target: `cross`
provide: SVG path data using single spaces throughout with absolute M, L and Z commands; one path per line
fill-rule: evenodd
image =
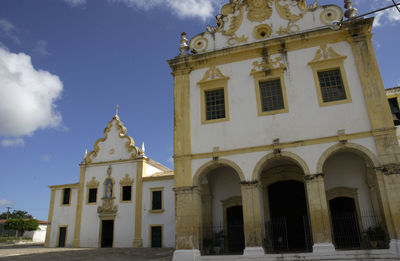
M 116 114 L 114 115 L 118 115 L 119 105 L 117 103 L 116 108 Z

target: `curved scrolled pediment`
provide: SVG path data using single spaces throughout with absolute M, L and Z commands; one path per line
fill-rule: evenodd
M 143 154 L 141 150 L 135 146 L 134 140 L 130 136 L 126 134 L 127 130 L 116 114 L 104 130 L 104 137 L 97 140 L 94 145 L 94 149 L 87 155 L 85 159 L 86 163 L 104 162 L 117 160 L 121 160 L 134 159 Z
M 190 50 L 194 53 L 202 53 L 226 48 L 235 46 L 302 32 L 331 25 L 334 21 L 341 21 L 343 18 L 343 12 L 341 8 L 335 5 L 320 6 L 317 1 L 310 5 L 307 5 L 305 0 L 231 0 L 221 8 L 221 13 L 216 16 L 216 26 L 208 26 L 206 31 L 195 36 L 191 40 L 189 44 Z

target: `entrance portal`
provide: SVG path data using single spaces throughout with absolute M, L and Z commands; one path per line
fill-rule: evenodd
M 59 230 L 59 236 L 58 247 L 65 247 L 66 236 L 67 228 L 65 227 L 60 227 Z
M 228 249 L 230 253 L 242 253 L 245 245 L 244 242 L 244 238 L 243 217 L 243 213 L 242 206 L 233 206 L 226 209 L 227 227 L 227 239 Z
M 269 238 L 272 244 L 273 251 L 299 251 L 310 250 L 311 246 L 311 240 L 304 184 L 298 181 L 280 181 L 268 186 L 268 192 L 270 215 L 270 220 L 267 224 L 266 229 L 269 235 Z
M 113 234 L 114 224 L 114 220 L 103 220 L 102 223 L 101 243 L 101 247 L 112 247 L 113 245 Z
M 329 201 L 333 231 L 334 240 L 335 242 L 336 248 L 360 248 L 361 239 L 360 232 L 355 203 L 353 198 L 345 197 L 337 197 Z

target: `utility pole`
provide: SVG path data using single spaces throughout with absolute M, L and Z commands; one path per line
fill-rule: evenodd
M 11 207 L 7 207 L 7 214 L 6 219 L 8 219 L 10 213 L 9 209 L 10 211 Z

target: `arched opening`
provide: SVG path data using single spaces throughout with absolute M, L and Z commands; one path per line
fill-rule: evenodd
M 324 179 L 332 226 L 333 241 L 336 249 L 357 249 L 380 248 L 387 247 L 386 227 L 383 216 L 381 206 L 377 185 L 375 170 L 373 162 L 366 154 L 361 151 L 343 148 L 333 152 L 328 156 L 323 164 Z
M 261 169 L 260 180 L 262 187 L 263 206 L 265 227 L 264 225 L 264 247 L 267 253 L 285 252 L 310 251 L 312 247 L 310 226 L 305 186 L 304 171 L 296 162 L 288 158 L 279 158 L 265 163 Z
M 233 167 L 221 164 L 208 167 L 199 175 L 198 185 L 201 192 L 202 216 L 202 241 L 201 251 L 202 255 L 238 254 L 242 254 L 245 247 L 242 200 L 241 194 L 240 176 Z

